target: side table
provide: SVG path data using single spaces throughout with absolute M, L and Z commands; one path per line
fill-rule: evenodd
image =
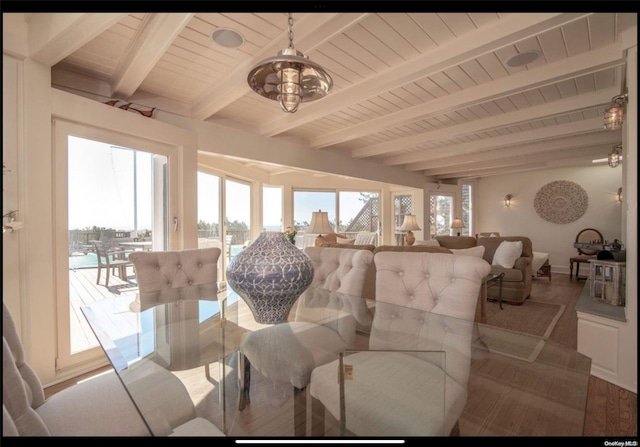
M 502 284 L 505 273 L 503 272 L 498 274 L 488 274 L 486 281 L 486 285 L 487 289 L 494 286 L 498 286 L 499 288 L 498 298 L 499 304 L 501 310 L 503 309 L 502 290 Z

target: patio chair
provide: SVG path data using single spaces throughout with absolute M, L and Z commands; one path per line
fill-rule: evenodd
M 98 268 L 96 284 L 99 284 L 102 270 L 104 268 L 106 272 L 105 287 L 109 287 L 109 282 L 111 271 L 117 268 L 119 276 L 122 280 L 127 280 L 127 275 L 126 271 L 127 267 L 133 265 L 129 260 L 125 258 L 125 252 L 121 249 L 117 249 L 111 250 L 107 249 L 105 243 L 101 241 L 94 241 L 94 245 L 98 263 Z

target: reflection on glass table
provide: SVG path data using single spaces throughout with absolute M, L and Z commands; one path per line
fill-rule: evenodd
M 387 432 L 394 436 L 408 436 L 430 426 L 441 428 L 427 433 L 447 436 L 452 422 L 447 417 L 453 405 L 461 412 L 457 424 L 461 436 L 582 436 L 590 367 L 590 358 L 546 339 L 494 327 L 350 296 L 345 301 L 362 300 L 359 310 L 370 309 L 375 318 L 388 317 L 387 340 L 376 340 L 376 333 L 358 325 L 352 345 L 343 355 L 343 368 L 326 365 L 326 381 L 332 386 L 321 386 L 324 399 L 310 386 L 314 402 L 302 411 L 307 412 L 305 432 L 311 436 L 380 436 L 380 424 L 358 420 L 359 406 L 369 406 L 373 398 L 380 399 L 381 418 L 394 427 L 393 418 L 383 416 L 392 412 L 406 425 Z M 175 292 L 175 301 L 168 294 L 161 297 L 120 297 L 94 303 L 83 310 L 103 349 L 154 434 L 166 434 L 166 427 L 159 427 L 157 420 L 184 417 L 171 393 L 159 392 L 150 378 L 153 370 L 167 371 L 184 385 L 198 418 L 210 422 L 232 437 L 294 436 L 294 394 L 289 383 L 279 383 L 252 370 L 250 403 L 239 410 L 239 384 L 238 351 L 246 334 L 271 325 L 256 323 L 247 305 L 230 289 L 211 294 L 187 289 Z M 411 390 L 431 396 L 430 407 L 413 419 L 401 416 L 414 412 L 424 399 L 404 400 Z M 328 312 L 324 308 L 317 323 L 332 326 L 345 317 L 345 309 Z M 395 314 L 411 320 L 416 324 L 393 324 Z M 348 365 L 352 379 L 340 382 L 339 372 L 344 370 Z M 310 289 L 304 293 L 317 295 L 335 293 L 318 289 Z M 423 372 L 411 376 L 414 383 L 402 374 L 419 370 Z M 297 302 L 290 314 L 290 321 L 296 320 Z M 452 367 L 466 362 L 470 365 L 465 369 Z M 452 393 L 454 384 L 465 392 Z M 345 407 L 339 408 L 341 390 Z M 321 365 L 313 374 L 318 375 L 324 370 Z M 276 343 L 271 349 L 284 349 Z M 316 400 L 325 402 L 318 408 Z

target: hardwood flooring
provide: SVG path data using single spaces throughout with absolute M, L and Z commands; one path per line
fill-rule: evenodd
M 582 436 L 616 438 L 629 438 L 637 436 L 637 394 L 590 375 L 586 411 Z M 552 340 L 569 348 L 577 349 L 577 318 L 575 307 L 579 294 L 584 286 L 584 282 L 569 279 L 569 275 L 553 274 L 551 282 L 546 278 L 534 278 L 532 298 L 565 305 L 566 308 L 551 335 Z M 292 421 L 294 409 L 291 399 L 287 397 L 290 391 L 288 387 L 281 387 L 268 397 L 252 401 L 253 408 L 239 414 L 232 420 L 227 421 L 227 425 L 234 424 L 235 435 L 249 436 L 256 429 L 256 424 L 261 425 L 266 424 L 274 428 L 281 427 L 293 427 Z M 502 424 L 526 424 L 526 418 L 517 414 L 517 407 L 510 411 L 506 410 L 500 415 Z M 74 380 L 55 385 L 45 390 L 47 396 L 78 382 L 79 378 Z M 213 408 L 201 408 L 206 405 L 204 400 L 197 400 L 196 405 L 197 411 L 216 412 Z M 327 422 L 329 427 L 327 435 L 336 435 L 336 428 L 331 426 L 331 418 Z M 200 392 L 210 393 L 217 392 L 213 383 L 209 389 Z M 203 374 L 202 370 L 185 372 L 185 375 L 194 374 Z M 309 433 L 311 429 L 311 415 L 309 413 L 307 419 Z M 461 435 L 465 436 L 464 428 L 461 423 Z M 530 427 L 531 432 L 534 436 L 536 427 Z M 221 417 L 216 413 L 214 420 Z

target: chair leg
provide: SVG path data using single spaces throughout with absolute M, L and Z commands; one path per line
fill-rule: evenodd
M 110 276 L 110 272 L 111 268 L 109 267 L 108 267 L 104 270 L 106 270 L 106 276 L 105 287 L 109 288 L 108 287 L 108 285 Z
M 250 374 L 251 366 L 249 361 L 240 350 L 238 353 L 238 369 L 239 389 L 239 393 L 238 410 L 241 411 L 250 403 Z
M 573 264 L 574 264 L 572 260 L 570 260 L 570 279 L 574 278 L 573 277 Z
M 311 435 L 314 437 L 321 437 L 325 435 L 325 408 L 320 400 L 312 396 L 311 409 L 312 416 L 311 427 Z
M 294 387 L 294 433 L 296 437 L 302 437 L 306 436 L 306 414 L 307 410 L 306 403 L 306 396 L 307 388 L 300 388 Z
M 96 284 L 99 284 L 101 273 L 101 268 L 99 265 L 98 268 Z

